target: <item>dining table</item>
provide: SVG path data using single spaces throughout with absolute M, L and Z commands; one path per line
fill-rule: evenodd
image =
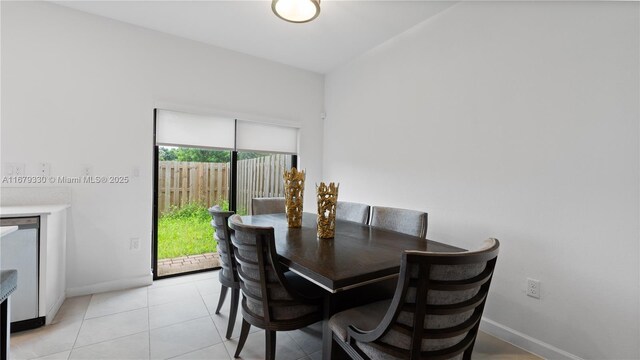
M 351 221 L 335 220 L 335 237 L 328 239 L 317 238 L 317 215 L 304 212 L 300 228 L 289 228 L 285 214 L 252 215 L 242 217 L 243 223 L 254 226 L 273 227 L 277 253 L 281 264 L 324 290 L 322 338 L 322 351 L 323 359 L 332 359 L 339 358 L 338 346 L 334 346 L 332 333 L 328 325 L 329 318 L 335 313 L 346 309 L 393 296 L 400 268 L 401 255 L 404 250 L 414 250 L 436 252 L 460 252 L 464 249 L 419 237 Z

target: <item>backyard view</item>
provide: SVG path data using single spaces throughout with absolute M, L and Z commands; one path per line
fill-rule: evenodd
M 158 222 L 157 229 L 158 251 L 158 275 L 161 276 L 215 267 L 219 266 L 214 237 L 214 230 L 210 224 L 212 220 L 207 208 L 218 205 L 224 210 L 229 210 L 230 151 L 225 151 L 191 148 L 160 146 L 159 151 L 158 176 Z M 250 200 L 255 197 L 270 197 L 283 196 L 282 171 L 290 166 L 291 156 L 287 155 L 240 152 L 238 156 L 238 180 L 237 213 L 241 215 L 250 213 Z
M 158 252 L 158 259 L 164 259 L 206 253 L 212 253 L 216 251 L 216 243 L 212 241 L 214 232 L 212 227 L 209 223 L 211 219 L 207 209 L 204 205 L 193 203 L 181 208 L 175 208 L 165 213 L 159 218 L 158 225 L 158 239 L 159 243 Z

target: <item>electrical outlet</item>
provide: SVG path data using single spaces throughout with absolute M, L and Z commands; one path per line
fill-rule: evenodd
M 139 250 L 140 248 L 140 243 L 139 238 L 130 238 L 130 250 L 135 251 Z
M 14 176 L 21 176 L 19 177 L 25 176 L 25 164 L 23 163 L 15 163 L 14 166 Z
M 535 279 L 527 278 L 527 288 L 526 292 L 527 296 L 534 297 L 532 298 L 540 299 L 540 281 Z
M 3 163 L 2 166 L 2 175 L 5 176 L 24 176 L 25 174 L 25 164 L 23 163 Z

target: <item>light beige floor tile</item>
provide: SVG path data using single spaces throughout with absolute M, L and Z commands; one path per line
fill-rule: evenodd
M 143 308 L 135 310 L 84 320 L 77 340 L 75 346 L 80 347 L 142 332 L 149 329 L 148 308 Z
M 151 285 L 147 287 L 149 290 L 163 287 L 172 286 L 180 284 L 189 283 L 196 281 L 195 279 L 191 278 L 188 276 L 177 276 L 179 277 L 175 277 L 157 280 L 153 281 L 152 285 Z
M 277 332 L 276 349 L 276 358 L 279 360 L 296 360 L 305 356 L 305 354 L 290 336 L 285 332 Z M 247 360 L 254 359 L 256 360 L 265 358 L 265 334 L 263 330 L 249 335 L 243 348 L 240 354 L 240 358 Z M 237 344 L 237 338 L 224 342 L 228 352 L 233 356 L 236 350 Z
M 322 350 L 322 322 L 319 322 L 302 329 L 293 331 L 287 332 L 303 351 L 308 355 Z
M 189 278 L 194 280 L 195 281 L 206 279 L 210 279 L 213 278 L 217 280 L 219 276 L 218 273 L 219 270 L 213 270 L 211 271 L 203 272 L 195 274 L 189 275 L 188 276 Z
M 196 281 L 194 282 L 200 294 L 203 296 L 215 294 L 219 294 L 221 290 L 221 285 L 219 281 L 216 276 L 216 278 L 212 278 Z M 230 296 L 230 290 L 227 295 Z
M 215 309 L 217 305 L 219 294 L 214 295 L 210 295 L 203 297 L 203 298 L 208 309 L 221 337 L 225 337 L 227 329 L 230 310 L 230 293 L 227 297 L 219 314 L 215 314 Z M 241 310 L 239 305 L 232 334 L 232 338 L 238 338 L 241 330 L 242 318 Z M 252 326 L 249 333 L 260 331 L 260 329 Z
M 232 359 L 225 348 L 224 344 L 220 343 L 215 345 L 202 349 L 179 356 L 171 359 L 182 360 L 230 360 Z
M 83 318 L 86 313 L 92 297 L 92 295 L 87 295 L 83 296 L 73 297 L 66 299 L 58 311 L 53 321 L 55 323 L 65 319 L 77 317 Z
M 70 319 L 36 329 L 18 333 L 11 335 L 11 353 L 13 359 L 31 359 L 54 354 L 72 349 L 82 323 L 82 319 Z
M 215 310 L 217 306 L 219 299 L 219 294 L 212 294 L 210 295 L 203 295 L 202 297 L 207 308 L 210 314 L 213 315 L 215 314 Z M 224 312 L 228 314 L 228 310 L 230 302 L 230 297 L 231 299 L 230 293 L 228 293 L 220 313 Z M 225 306 L 227 310 L 225 312 Z
M 165 359 L 181 355 L 213 345 L 220 343 L 222 341 L 210 317 L 202 318 L 151 330 L 150 334 L 151 338 L 151 359 Z
M 149 331 L 144 332 L 127 336 L 112 340 L 91 345 L 84 347 L 74 348 L 70 356 L 69 360 L 90 360 L 107 359 L 112 360 L 116 359 L 120 360 L 131 359 L 149 359 Z
M 476 340 L 473 353 L 474 359 L 479 359 L 483 360 L 486 359 L 505 360 L 509 359 L 518 360 L 540 360 L 541 358 L 509 343 L 499 339 L 482 331 L 479 331 Z
M 313 353 L 308 356 L 311 360 L 321 360 L 322 358 L 322 351 L 318 351 Z
M 145 286 L 141 288 L 139 288 L 95 294 L 92 297 L 85 315 L 85 319 L 114 314 L 127 311 L 143 308 L 147 306 L 147 290 Z
M 151 306 L 180 301 L 184 301 L 201 298 L 201 297 L 194 283 L 186 283 L 150 289 L 148 291 L 149 306 Z
M 153 329 L 202 317 L 209 316 L 209 313 L 202 298 L 194 298 L 185 301 L 181 301 L 162 304 L 149 307 L 149 318 L 150 328 Z
M 36 360 L 66 360 L 68 359 L 71 352 L 71 350 L 66 350 L 68 351 L 65 351 L 46 356 L 35 359 Z

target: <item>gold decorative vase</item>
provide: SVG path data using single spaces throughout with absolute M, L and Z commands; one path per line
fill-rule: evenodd
M 317 233 L 318 238 L 329 239 L 334 238 L 335 232 L 335 223 L 338 192 L 339 183 L 338 186 L 332 182 L 327 185 L 323 181 L 318 185 L 316 185 L 317 199 L 318 204 L 317 221 L 318 224 Z
M 302 226 L 303 206 L 303 199 L 305 175 L 305 170 L 299 171 L 294 167 L 289 171 L 285 170 L 283 175 L 284 183 L 285 205 L 285 210 L 287 218 L 288 227 L 293 228 L 299 228 Z

